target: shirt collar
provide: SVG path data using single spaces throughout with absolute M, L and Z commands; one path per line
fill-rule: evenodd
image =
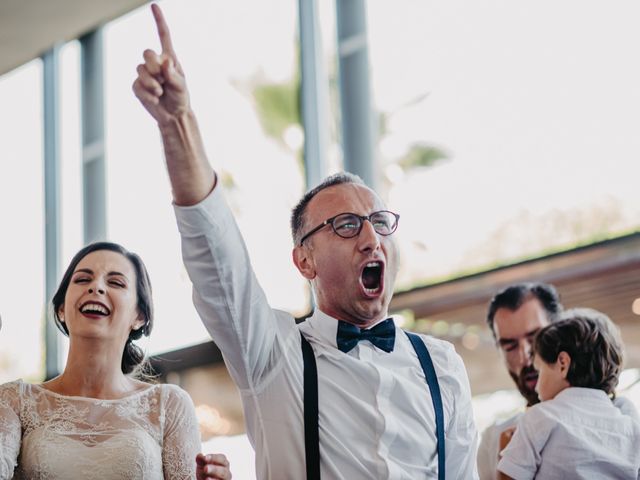
M 589 400 L 589 399 L 598 400 L 606 400 L 612 402 L 607 393 L 600 389 L 577 387 L 568 387 L 557 394 L 555 398 L 560 398 L 566 401 Z

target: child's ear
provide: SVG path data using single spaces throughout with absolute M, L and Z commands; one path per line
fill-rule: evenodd
M 558 354 L 558 358 L 557 362 L 560 368 L 560 372 L 565 380 L 567 377 L 568 371 L 571 364 L 571 357 L 566 351 L 562 351 Z

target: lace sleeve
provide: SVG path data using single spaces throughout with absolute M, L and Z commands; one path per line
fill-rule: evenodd
M 20 382 L 12 382 L 0 386 L 0 480 L 12 478 L 16 467 L 21 445 L 21 424 L 19 416 L 19 394 Z
M 200 432 L 192 400 L 184 390 L 172 385 L 165 385 L 164 400 L 164 423 L 162 456 L 164 476 L 165 479 L 178 480 L 195 479 L 196 462 L 195 458 L 201 449 Z

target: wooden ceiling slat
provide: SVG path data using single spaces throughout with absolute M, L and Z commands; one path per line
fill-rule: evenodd
M 38 57 L 58 43 L 63 43 L 76 38 L 147 3 L 145 0 L 111 0 L 107 1 L 89 0 L 60 0 L 52 1 L 30 0 L 1 0 L 0 5 L 0 76 Z
M 537 259 L 492 271 L 396 294 L 391 306 L 392 311 L 411 308 L 416 318 L 426 318 L 434 321 L 443 320 L 452 323 L 460 322 L 465 324 L 483 326 L 489 301 L 496 291 L 505 286 L 504 279 L 510 279 L 512 283 L 533 280 L 552 282 L 556 286 L 566 307 L 586 306 L 602 311 L 611 317 L 616 323 L 630 327 L 640 326 L 640 318 L 632 313 L 631 304 L 640 294 L 640 232 L 632 235 L 548 257 Z

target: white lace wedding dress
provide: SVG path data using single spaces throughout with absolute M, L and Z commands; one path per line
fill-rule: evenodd
M 104 400 L 59 395 L 40 386 L 17 381 L 0 385 L 0 479 L 102 479 L 195 479 L 195 457 L 200 449 L 200 435 L 192 401 L 186 392 L 173 385 L 152 385 L 144 390 L 119 400 Z

